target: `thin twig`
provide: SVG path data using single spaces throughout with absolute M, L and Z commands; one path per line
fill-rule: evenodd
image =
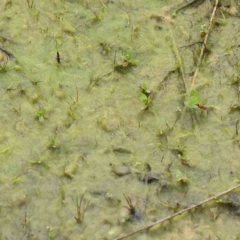
M 0 46 L 0 51 L 4 53 L 10 58 L 15 58 L 13 54 L 7 50 L 1 47 Z
M 198 61 L 197 66 L 195 70 L 194 75 L 192 79 L 192 81 L 190 91 L 193 90 L 194 84 L 198 74 L 199 68 L 201 64 L 206 47 L 206 46 L 210 33 L 214 18 L 218 4 L 219 0 L 216 0 L 215 5 L 213 9 L 213 11 L 210 19 L 208 28 L 207 33 L 204 39 L 203 45 L 202 46 L 200 55 Z
M 217 194 L 209 198 L 208 198 L 201 202 L 195 205 L 191 206 L 176 213 L 167 217 L 156 221 L 149 225 L 139 229 L 135 231 L 125 235 L 121 237 L 118 237 L 112 240 L 121 240 L 133 235 L 142 231 L 147 230 L 156 225 L 160 224 L 173 218 L 193 209 L 201 206 L 208 202 L 209 202 L 222 196 L 228 194 L 228 193 L 233 191 L 239 188 L 240 188 L 240 184 L 239 184 L 223 192 Z
M 116 63 L 117 49 L 116 51 L 115 49 L 114 58 L 114 69 L 116 65 Z
M 25 207 L 24 220 L 23 224 L 24 228 L 26 228 L 28 223 L 27 218 L 27 205 L 25 202 Z
M 78 88 L 76 84 L 75 83 L 76 93 L 76 102 L 78 102 L 79 96 Z

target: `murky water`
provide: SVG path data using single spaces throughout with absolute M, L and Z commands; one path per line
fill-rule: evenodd
M 0 30 L 1 48 L 9 52 L 0 51 L 0 117 L 0 191 L 0 239 L 37 239 L 41 240 L 50 239 L 113 239 L 120 235 L 130 232 L 207 198 L 239 183 L 239 115 L 240 53 L 239 49 L 240 29 L 239 1 L 220 1 L 204 58 L 194 88 L 199 94 L 205 109 L 198 108 L 188 109 L 184 103 L 191 86 L 191 81 L 200 52 L 201 46 L 213 7 L 210 1 L 197 1 L 189 6 L 186 1 L 165 0 L 161 1 L 126 0 L 82 0 L 24 1 L 3 0 L 0 4 L 1 13 Z M 149 231 L 138 234 L 128 239 L 239 239 L 239 217 L 234 207 L 212 202 L 200 209 L 187 213 Z M 9 58 L 7 52 L 12 53 L 15 57 Z

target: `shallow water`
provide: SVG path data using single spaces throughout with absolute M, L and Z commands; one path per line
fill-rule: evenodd
M 188 110 L 183 101 L 190 90 L 191 80 L 200 52 L 200 32 L 206 28 L 212 11 L 212 5 L 207 1 L 199 5 L 183 8 L 187 1 L 149 1 L 137 0 L 129 2 L 124 0 L 35 1 L 30 9 L 26 1 L 3 0 L 0 4 L 0 9 L 4 9 L 0 17 L 0 45 L 16 57 L 9 60 L 3 51 L 0 57 L 0 93 L 1 97 L 0 108 L 0 165 L 0 239 L 71 239 L 111 239 L 144 226 L 229 188 L 239 183 L 239 110 L 229 111 L 230 107 L 239 104 L 239 75 L 240 61 L 239 48 L 240 26 L 238 1 L 221 1 L 207 47 L 208 51 L 203 61 L 194 87 L 207 102 L 208 110 L 196 109 Z M 138 234 L 128 239 L 238 239 L 240 220 L 233 208 L 216 202 L 212 202 L 199 209 L 185 214 L 149 231 Z M 142 110 L 143 105 L 139 99 L 139 84 L 145 84 L 154 96 L 149 109 Z M 84 195 L 81 209 L 88 207 L 80 224 L 76 221 L 77 215 L 76 202 Z M 129 204 L 136 208 L 142 219 L 131 221 Z M 60 55 L 60 64 L 56 58 L 58 50 Z M 183 76 L 187 82 L 183 86 Z M 175 17 L 174 12 L 181 8 Z

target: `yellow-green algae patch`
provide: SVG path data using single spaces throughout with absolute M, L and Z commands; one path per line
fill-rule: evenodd
M 208 24 L 212 9 L 211 1 L 195 1 L 189 6 L 189 1 L 99 0 L 88 0 L 19 1 L 3 0 L 0 4 L 1 13 L 0 20 L 0 53 L 0 191 L 0 239 L 111 239 L 162 218 L 237 184 L 240 178 L 239 171 L 239 71 L 240 67 L 239 46 L 240 29 L 239 14 L 240 7 L 238 1 L 220 1 L 204 59 L 195 86 L 209 110 L 197 109 L 193 111 L 186 109 L 184 102 L 199 55 L 205 29 Z M 194 212 L 180 216 L 171 222 L 130 238 L 151 240 L 164 239 L 239 239 L 239 219 L 237 206 L 216 201 Z M 81 206 L 82 215 L 86 208 L 83 220 L 75 221 L 78 215 L 77 202 L 83 196 Z M 147 108 L 139 97 L 139 91 L 152 99 Z M 131 207 L 136 208 L 135 215 L 131 215 Z

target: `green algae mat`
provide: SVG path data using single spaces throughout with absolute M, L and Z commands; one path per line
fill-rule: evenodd
M 2 0 L 0 4 L 0 130 L 0 240 L 44 240 L 48 239 L 71 240 L 95 240 L 100 239 L 113 240 L 194 205 L 240 184 L 240 134 L 239 130 L 240 88 L 240 0 L 219 0 L 210 29 L 209 24 L 216 1 L 198 0 L 148 0 L 70 0 L 34 1 Z M 188 211 L 164 223 L 126 238 L 140 240 L 178 239 L 235 240 L 240 239 L 240 192 L 236 189 L 201 206 Z M 198 63 L 199 67 L 197 77 L 192 82 Z M 200 65 L 199 58 L 204 45 L 204 50 Z M 203 43 L 208 34 L 208 42 Z

